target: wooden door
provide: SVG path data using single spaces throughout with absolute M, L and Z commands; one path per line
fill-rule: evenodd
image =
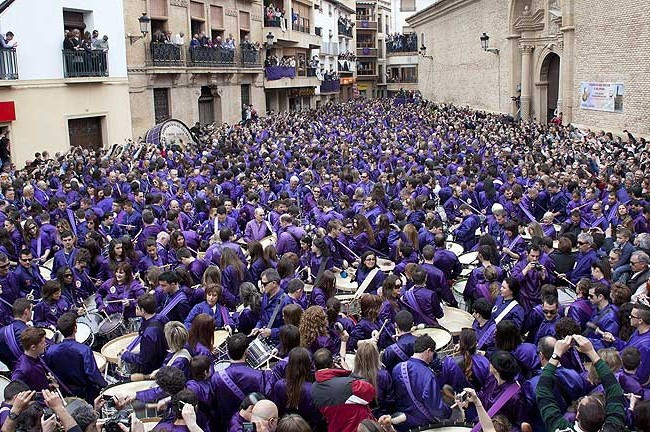
M 103 148 L 103 142 L 101 121 L 102 117 L 87 117 L 89 118 L 72 119 L 68 121 L 69 136 L 71 148 L 78 146 L 93 150 L 97 150 Z

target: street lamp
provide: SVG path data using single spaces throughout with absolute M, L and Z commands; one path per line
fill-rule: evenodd
M 493 53 L 498 55 L 500 51 L 498 48 L 490 48 L 489 45 L 489 41 L 490 37 L 484 32 L 480 38 L 482 48 L 484 51 Z
M 426 55 L 427 48 L 423 43 L 419 49 L 419 55 L 425 58 L 431 59 L 434 57 Z
M 130 41 L 131 46 L 135 41 L 140 39 L 144 39 L 149 31 L 149 27 L 151 20 L 147 15 L 145 11 L 138 19 L 142 36 L 136 36 L 129 34 L 127 35 Z
M 265 47 L 270 48 L 273 46 L 275 37 L 274 36 L 272 33 L 273 32 L 269 32 L 266 37 Z

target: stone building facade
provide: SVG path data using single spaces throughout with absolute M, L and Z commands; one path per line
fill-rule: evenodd
M 428 50 L 419 59 L 419 87 L 425 97 L 442 102 L 448 102 L 498 112 L 507 112 L 525 119 L 547 121 L 556 110 L 563 113 L 565 123 L 619 132 L 625 129 L 641 134 L 650 134 L 650 85 L 650 71 L 647 67 L 647 60 L 650 56 L 650 39 L 644 36 L 648 27 L 645 18 L 650 12 L 650 3 L 627 0 L 612 3 L 589 0 L 441 0 L 406 19 Z M 616 109 L 598 110 L 581 107 L 584 90 L 583 83 L 604 84 L 623 84 L 613 88 L 622 94 L 616 95 Z M 479 39 L 484 32 L 489 36 L 489 50 L 484 52 Z

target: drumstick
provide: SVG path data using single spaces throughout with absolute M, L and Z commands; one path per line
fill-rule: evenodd
M 569 286 L 573 287 L 574 289 L 577 288 L 577 285 L 573 283 L 568 279 L 567 278 L 562 276 L 557 272 L 553 270 L 550 271 L 554 274 L 554 276 L 565 281 L 569 284 Z
M 112 300 L 104 302 L 105 303 L 116 303 L 123 302 L 125 300 L 131 301 L 135 301 L 137 299 L 135 299 L 129 298 L 125 299 Z

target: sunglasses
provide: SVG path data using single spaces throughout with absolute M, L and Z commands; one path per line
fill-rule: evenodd
M 270 281 L 264 282 L 260 280 L 260 284 L 264 287 L 265 287 L 269 284 L 274 282 L 276 282 L 272 280 Z

